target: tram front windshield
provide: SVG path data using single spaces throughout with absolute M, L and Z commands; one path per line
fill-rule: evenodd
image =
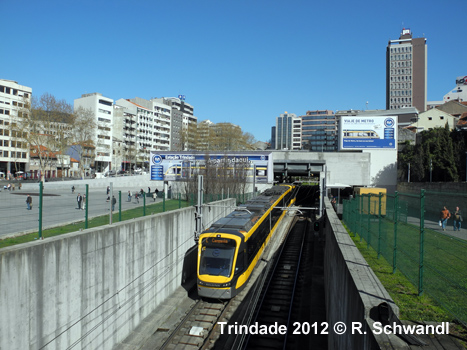
M 229 277 L 231 273 L 235 250 L 235 241 L 228 239 L 217 240 L 219 242 L 225 242 L 217 244 L 216 239 L 210 238 L 203 241 L 200 262 L 199 273 L 200 275 L 204 274 Z

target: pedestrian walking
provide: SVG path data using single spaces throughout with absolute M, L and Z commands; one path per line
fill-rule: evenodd
M 447 221 L 451 216 L 451 215 L 448 209 L 444 205 L 442 212 L 441 210 L 441 215 L 440 220 L 443 231 L 445 231 L 446 227 Z
M 72 193 L 73 195 L 75 190 L 74 184 L 71 189 Z
M 152 193 L 151 192 L 150 187 L 148 187 L 148 194 Z
M 19 190 L 21 190 L 22 186 L 22 185 L 21 181 L 18 185 Z
M 461 228 L 461 223 L 463 220 L 460 208 L 458 207 L 456 207 L 456 210 L 453 215 L 454 215 L 453 221 L 454 231 L 458 230 L 459 232 Z
M 131 202 L 132 196 L 132 195 L 131 191 L 128 191 L 128 200 L 126 201 Z
M 82 202 L 83 198 L 79 192 L 77 198 L 78 208 L 76 208 L 80 210 L 82 207 Z
M 115 209 L 116 200 L 115 196 L 112 196 L 112 203 L 111 201 L 112 205 L 112 211 L 116 210 Z
M 82 210 L 85 210 L 86 208 L 86 197 L 87 199 L 86 195 L 83 195 L 82 208 Z
M 29 195 L 28 194 L 26 201 L 27 206 L 27 210 L 31 210 L 32 208 L 32 197 Z
M 109 195 L 110 193 L 110 186 L 107 186 L 106 194 Z
M 139 199 L 138 192 L 135 192 L 135 199 L 136 203 L 140 204 L 139 203 Z

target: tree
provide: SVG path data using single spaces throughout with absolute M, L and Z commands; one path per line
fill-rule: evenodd
M 10 127 L 11 134 L 17 142 L 21 142 L 22 146 L 27 145 L 32 155 L 37 156 L 41 180 L 45 181 L 45 173 L 47 166 L 51 167 L 56 160 L 57 149 L 61 149 L 59 145 L 63 143 L 64 134 L 56 131 L 62 129 L 58 126 L 68 124 L 73 121 L 71 105 L 64 100 L 58 100 L 51 94 L 45 93 L 38 98 L 32 97 L 30 104 L 28 99 L 23 99 L 23 106 L 17 110 L 17 115 L 13 117 Z
M 204 175 L 203 193 L 206 199 L 209 196 L 224 194 L 223 196 L 244 194 L 246 189 L 248 175 L 251 170 L 249 163 L 232 161 L 232 159 L 226 155 L 220 159 L 211 159 L 210 153 L 206 153 L 204 157 L 204 161 L 192 165 L 194 170 L 190 178 L 185 180 L 184 185 L 184 190 L 187 196 L 186 200 L 190 201 L 189 194 L 197 193 L 198 187 L 198 175 Z
M 199 151 L 234 151 L 249 150 L 254 149 L 254 144 L 256 141 L 251 133 L 244 133 L 240 127 L 231 123 L 219 123 L 215 124 L 209 121 L 203 121 L 198 124 L 196 132 L 196 139 L 195 148 Z
M 95 120 L 95 115 L 91 109 L 86 109 L 82 107 L 78 107 L 74 112 L 73 135 L 70 149 L 77 155 L 77 159 L 79 163 L 80 175 L 84 177 L 86 169 L 90 168 L 95 159 L 96 155 L 95 150 L 96 146 L 94 141 L 96 132 L 97 124 Z
M 405 170 L 410 162 L 412 171 L 412 175 L 415 181 L 425 181 L 429 180 L 430 164 L 432 164 L 432 180 L 445 182 L 458 181 L 460 177 L 458 171 L 460 165 L 465 164 L 462 159 L 465 152 L 465 146 L 463 132 L 455 131 L 450 131 L 447 123 L 443 129 L 442 127 L 426 130 L 421 132 L 417 139 L 417 144 L 414 146 L 407 144 L 402 152 L 399 153 L 399 171 L 403 179 Z

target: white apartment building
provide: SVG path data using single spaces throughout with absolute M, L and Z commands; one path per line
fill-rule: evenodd
M 150 141 L 145 136 L 149 135 L 151 140 L 148 146 L 154 150 L 170 150 L 171 142 L 170 144 L 171 124 L 171 107 L 158 99 L 147 100 L 138 97 L 128 100 L 136 104 L 144 107 L 151 111 L 151 123 L 143 123 L 142 127 L 138 127 L 139 133 L 143 136 L 143 140 Z
M 0 177 L 6 177 L 10 174 L 13 176 L 19 171 L 27 172 L 29 165 L 29 150 L 27 144 L 23 141 L 18 141 L 16 137 L 12 134 L 10 129 L 12 120 L 17 117 L 18 111 L 22 108 L 25 101 L 30 104 L 32 93 L 32 88 L 26 86 L 20 85 L 15 81 L 0 79 Z
M 94 135 L 95 154 L 94 169 L 98 172 L 106 172 L 112 169 L 112 156 L 113 152 L 112 148 L 113 122 L 113 99 L 105 97 L 99 93 L 91 93 L 89 94 L 84 94 L 78 99 L 74 99 L 74 109 L 75 111 L 80 107 L 90 110 L 94 113 L 97 128 Z
M 184 96 L 178 96 L 180 97 L 158 98 L 152 99 L 152 101 L 157 101 L 171 107 L 171 150 L 193 150 L 196 146 L 196 142 L 195 138 L 197 125 L 197 117 L 194 116 L 194 110 L 193 106 L 185 102 Z
M 116 105 L 124 108 L 124 112 L 125 116 L 124 123 L 123 141 L 127 146 L 127 151 L 124 162 L 134 163 L 139 167 L 144 167 L 145 162 L 149 161 L 149 157 L 153 144 L 153 138 L 152 131 L 154 127 L 154 113 L 151 108 L 147 108 L 128 99 L 120 99 L 115 102 Z

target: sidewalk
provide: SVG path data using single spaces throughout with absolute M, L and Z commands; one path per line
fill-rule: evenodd
M 467 240 L 467 229 L 461 227 L 460 231 L 454 231 L 453 224 L 453 220 L 448 220 L 445 232 L 439 225 L 439 221 L 434 222 L 436 221 L 424 220 L 425 229 L 429 229 L 450 236 L 465 240 Z M 420 219 L 413 217 L 407 217 L 407 222 L 412 225 L 419 226 L 420 224 Z

